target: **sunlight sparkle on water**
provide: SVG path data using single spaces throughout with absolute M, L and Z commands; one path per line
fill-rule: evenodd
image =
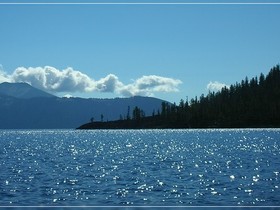
M 203 129 L 201 130 L 105 130 L 85 131 L 63 130 L 36 130 L 0 131 L 1 155 L 0 161 L 2 186 L 0 190 L 0 205 L 35 205 L 39 203 L 46 205 L 177 205 L 280 205 L 279 179 L 280 157 L 279 139 L 280 129 L 235 129 L 231 130 L 221 129 Z

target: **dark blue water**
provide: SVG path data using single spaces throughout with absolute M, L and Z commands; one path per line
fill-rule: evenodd
M 280 129 L 241 129 L 239 130 L 110 130 L 88 131 L 62 130 L 0 130 L 0 206 L 128 206 L 243 206 L 280 206 Z

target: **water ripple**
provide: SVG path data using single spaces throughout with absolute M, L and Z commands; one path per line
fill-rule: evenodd
M 85 131 L 63 130 L 0 130 L 0 165 L 1 169 L 0 178 L 0 206 L 35 205 L 61 206 L 70 205 L 155 205 L 159 206 L 178 205 L 225 205 L 232 206 L 241 205 L 273 206 L 280 205 L 279 187 L 280 149 L 279 129 L 204 129 L 200 130 L 107 130 Z

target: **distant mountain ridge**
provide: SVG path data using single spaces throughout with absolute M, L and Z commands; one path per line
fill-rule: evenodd
M 53 97 L 57 97 L 53 95 L 38 89 L 33 87 L 30 85 L 26 83 L 11 83 L 5 82 L 0 84 L 0 95 L 5 96 L 9 96 L 17 98 L 26 99 L 41 97 L 46 97 L 48 98 Z
M 132 111 L 135 106 L 141 107 L 147 116 L 152 115 L 153 111 L 156 112 L 161 109 L 161 105 L 164 101 L 156 98 L 135 96 L 130 98 L 100 99 L 90 98 L 91 99 L 77 98 L 60 98 L 37 89 L 25 83 L 2 83 L 0 86 L 0 129 L 54 129 L 75 128 L 86 122 L 90 122 L 92 117 L 95 121 L 100 121 L 103 114 L 103 121 L 112 120 L 117 120 L 122 117 L 126 117 L 128 113 L 132 116 Z

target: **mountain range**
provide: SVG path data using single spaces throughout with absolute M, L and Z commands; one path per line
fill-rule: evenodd
M 102 119 L 105 121 L 110 120 L 116 120 L 127 116 L 128 112 L 131 114 L 134 107 L 138 106 L 145 112 L 146 116 L 152 115 L 154 111 L 156 112 L 161 109 L 161 105 L 163 100 L 151 97 L 144 97 L 138 96 L 127 98 L 101 99 L 91 98 L 87 99 L 83 98 L 74 98 L 57 97 L 36 88 L 26 83 L 9 83 L 5 82 L 0 84 L 0 129 L 54 129 L 75 128 L 91 120 L 97 121 L 101 121 L 101 115 L 103 115 Z
M 50 98 L 55 97 L 55 96 L 38 89 L 33 87 L 30 85 L 26 83 L 11 83 L 5 82 L 0 84 L 0 96 L 7 96 L 24 99 L 27 99 L 39 97 Z

